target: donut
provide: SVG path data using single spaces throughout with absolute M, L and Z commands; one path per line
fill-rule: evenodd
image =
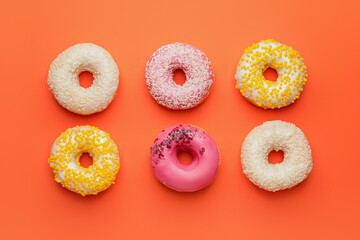
M 110 54 L 104 49 L 92 43 L 82 43 L 70 47 L 60 54 L 57 57 L 51 64 L 48 74 L 48 85 L 55 98 L 60 105 L 72 112 L 83 115 L 87 115 L 104 110 L 114 98 L 118 86 L 119 76 L 119 71 L 117 65 Z M 80 87 L 78 75 L 83 71 L 88 71 L 92 73 L 94 79 L 92 85 L 87 88 Z
M 237 81 L 236 88 L 240 89 L 241 94 L 248 100 L 254 104 L 265 109 L 271 108 L 271 109 L 284 107 L 294 102 L 300 95 L 307 80 L 307 76 L 306 67 L 303 60 L 298 52 L 291 47 L 285 45 L 271 39 L 252 44 L 252 46 L 246 49 L 239 62 L 235 77 Z M 268 67 L 275 69 L 278 74 L 278 79 L 274 82 L 266 80 L 263 74 Z
M 175 125 L 162 131 L 155 140 L 151 148 L 151 166 L 155 176 L 162 183 L 170 188 L 180 192 L 191 192 L 199 190 L 209 185 L 215 179 L 220 163 L 220 156 L 218 148 L 213 139 L 203 130 L 191 125 Z M 178 160 L 177 155 L 179 151 L 187 151 L 192 155 L 193 161 L 188 165 L 183 164 Z
M 313 164 L 311 150 L 308 141 L 303 132 L 292 123 L 277 120 L 275 121 L 268 121 L 253 129 L 247 136 L 243 143 L 241 153 L 241 160 L 243 171 L 249 180 L 259 187 L 266 190 L 273 192 L 293 187 L 304 180 L 308 175 L 312 169 Z M 277 151 L 281 150 L 284 154 L 284 160 L 280 163 L 274 164 L 268 163 L 268 154 L 273 150 Z
M 181 110 L 192 108 L 200 104 L 208 95 L 213 83 L 214 74 L 213 73 L 211 64 L 205 54 L 197 48 L 193 46 L 181 43 L 173 43 L 161 47 L 151 56 L 146 65 L 146 82 L 150 93 L 156 101 L 159 104 L 170 109 Z M 175 83 L 173 79 L 174 71 L 180 69 L 184 71 L 186 77 L 186 81 L 182 86 Z
M 49 165 L 53 172 L 56 182 L 60 183 L 64 187 L 83 196 L 88 195 L 94 195 L 109 188 L 114 182 L 120 165 L 117 146 L 107 133 L 95 127 L 86 125 L 87 126 L 78 126 L 68 129 L 57 138 L 52 147 L 50 156 L 48 160 Z M 93 158 L 93 164 L 87 168 L 81 167 L 79 160 L 81 155 L 86 152 Z

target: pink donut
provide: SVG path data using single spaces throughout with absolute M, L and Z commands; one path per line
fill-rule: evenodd
M 220 162 L 220 156 L 218 148 L 214 141 L 205 131 L 190 125 L 175 125 L 162 131 L 155 140 L 151 148 L 151 165 L 156 178 L 165 185 L 179 192 L 189 192 L 196 191 L 205 187 L 212 183 L 217 173 Z M 193 160 L 189 165 L 185 165 L 179 162 L 177 155 L 179 151 L 187 151 L 192 154 Z
M 190 45 L 179 43 L 174 43 L 160 47 L 153 55 L 152 55 L 147 63 L 146 70 L 146 80 L 148 89 L 155 100 L 160 104 L 168 108 L 176 110 L 188 109 L 196 106 L 202 102 L 208 95 L 213 83 L 213 74 L 212 67 L 210 62 L 204 53 L 195 47 Z M 178 69 L 183 70 L 186 76 L 186 81 L 182 86 L 175 83 L 173 79 L 174 71 Z

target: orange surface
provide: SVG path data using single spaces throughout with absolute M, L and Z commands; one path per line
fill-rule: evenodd
M 356 1 L 316 1 L 310 0 L 288 1 L 193 1 L 189 0 L 177 1 L 65 1 L 3 1 L 0 10 L 0 57 L 1 79 L 0 94 L 2 109 L 1 119 L 0 214 L 0 233 L 2 239 L 302 239 L 359 239 L 360 190 L 359 123 L 359 97 L 360 83 L 358 79 L 359 49 L 359 6 Z M 313 152 L 314 168 L 307 180 L 290 190 L 272 193 L 257 188 L 243 175 L 239 156 L 243 140 L 254 127 L 266 121 L 277 119 L 293 122 L 305 132 Z M 90 42 L 100 45 L 109 51 L 119 66 L 120 82 L 116 98 L 104 112 L 88 116 L 80 116 L 63 109 L 52 96 L 46 82 L 50 62 L 63 50 L 79 42 Z M 121 165 L 116 184 L 97 196 L 82 197 L 63 188 L 55 182 L 47 162 L 51 146 L 56 137 L 67 128 L 88 123 L 110 133 L 120 150 Z M 308 68 L 308 82 L 300 98 L 293 105 L 277 110 L 263 110 L 247 102 L 235 87 L 234 73 L 239 59 L 245 48 L 268 37 L 298 49 Z M 149 161 L 149 148 L 161 129 L 180 123 L 190 123 L 205 129 L 216 141 L 221 151 L 222 161 L 218 176 L 210 187 L 195 193 L 178 193 L 163 186 L 153 176 Z M 161 46 L 176 41 L 192 44 L 205 52 L 213 64 L 215 76 L 213 91 L 203 103 L 192 110 L 182 111 L 167 110 L 156 103 L 148 92 L 145 82 L 145 64 L 153 52 Z

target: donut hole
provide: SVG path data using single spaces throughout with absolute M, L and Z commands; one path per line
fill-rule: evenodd
M 176 84 L 182 86 L 186 81 L 186 76 L 185 72 L 181 69 L 176 69 L 173 74 L 173 79 Z
M 79 162 L 82 167 L 87 168 L 91 166 L 92 164 L 93 166 L 93 160 L 91 156 L 87 153 L 83 153 L 80 157 Z
M 80 73 L 78 77 L 79 79 L 79 83 L 81 87 L 86 88 L 90 87 L 93 83 L 94 78 L 92 73 L 88 71 L 84 71 Z
M 189 165 L 194 161 L 193 156 L 190 152 L 186 151 L 179 151 L 177 155 L 178 160 L 180 164 L 185 165 Z
M 283 151 L 279 150 L 279 151 L 272 150 L 268 155 L 268 162 L 271 164 L 277 164 L 283 162 L 284 158 L 284 154 Z
M 266 80 L 274 82 L 276 82 L 278 77 L 278 74 L 276 70 L 270 67 L 269 67 L 263 72 L 263 76 L 264 76 Z

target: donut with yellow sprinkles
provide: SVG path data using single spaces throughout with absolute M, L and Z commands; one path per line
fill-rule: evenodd
M 254 44 L 246 49 L 239 62 L 235 77 L 237 81 L 236 88 L 240 89 L 241 94 L 254 104 L 265 109 L 271 108 L 271 109 L 284 107 L 292 103 L 299 98 L 300 94 L 303 90 L 303 87 L 307 80 L 307 73 L 305 64 L 299 53 L 291 47 L 279 43 L 272 39 L 268 39 Z M 275 69 L 278 74 L 278 79 L 274 82 L 266 80 L 263 74 L 268 67 Z
M 66 188 L 83 196 L 88 195 L 94 195 L 109 188 L 115 181 L 116 176 L 120 166 L 117 146 L 107 133 L 95 127 L 86 125 L 88 126 L 78 126 L 68 129 L 59 136 L 53 144 L 48 162 L 54 174 L 55 180 L 60 183 Z M 80 158 L 83 153 L 88 153 L 93 159 L 93 164 L 87 168 L 82 167 L 79 162 Z

